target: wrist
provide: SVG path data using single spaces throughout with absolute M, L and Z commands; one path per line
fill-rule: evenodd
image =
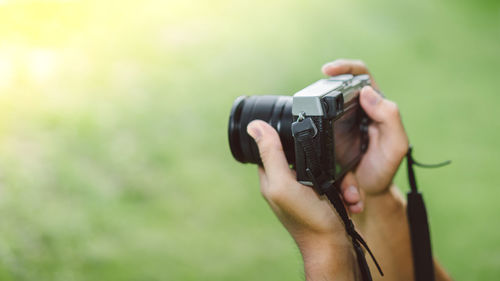
M 389 191 L 380 196 L 375 196 L 366 198 L 365 203 L 365 210 L 360 214 L 353 216 L 357 227 L 365 238 L 367 243 L 371 246 L 387 277 L 392 280 L 412 280 L 413 276 L 413 267 L 411 251 L 411 243 L 408 223 L 406 211 L 406 203 L 402 195 L 395 185 L 391 185 Z
M 393 184 L 385 192 L 374 195 L 366 195 L 364 202 L 365 202 L 364 210 L 361 214 L 357 214 L 352 217 L 358 227 L 361 229 L 362 233 L 366 233 L 367 229 L 379 229 L 388 223 L 393 221 L 406 220 L 406 202 L 398 188 Z
M 380 188 L 378 184 L 376 187 L 372 188 L 378 190 L 376 191 L 371 191 L 371 189 L 365 192 L 366 197 L 369 198 L 374 198 L 383 196 L 388 195 L 392 192 L 393 188 L 395 187 L 392 181 L 390 183 L 385 186 L 381 189 Z
M 385 213 L 389 213 L 393 211 L 393 208 L 400 208 L 406 204 L 405 200 L 403 196 L 397 187 L 392 183 L 391 183 L 388 188 L 381 192 L 373 194 L 366 194 L 365 200 L 367 208 L 371 209 L 375 209 L 379 210 L 380 209 Z
M 305 275 L 307 281 L 320 280 L 356 280 L 359 275 L 359 271 L 351 241 L 347 234 L 343 233 L 335 236 L 323 236 L 309 237 L 306 239 L 296 239 L 299 248 L 303 258 Z

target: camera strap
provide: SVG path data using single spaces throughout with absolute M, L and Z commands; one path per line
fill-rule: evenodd
M 415 281 L 434 281 L 435 278 L 429 227 L 428 218 L 422 194 L 418 190 L 413 165 L 426 168 L 436 168 L 452 163 L 449 161 L 433 165 L 422 164 L 414 160 L 412 156 L 412 147 L 410 146 L 406 155 L 407 161 L 407 170 L 410 190 L 407 194 L 407 214 L 410 232 L 414 269 Z
M 292 132 L 296 142 L 304 152 L 306 163 L 306 171 L 313 184 L 315 191 L 320 195 L 325 195 L 330 201 L 342 220 L 345 227 L 346 233 L 350 236 L 357 258 L 358 263 L 363 281 L 372 281 L 372 277 L 364 254 L 363 247 L 368 252 L 381 275 L 384 275 L 379 265 L 364 239 L 355 229 L 353 222 L 349 217 L 347 211 L 341 198 L 338 183 L 328 173 L 323 170 L 315 149 L 313 138 L 317 135 L 317 129 L 312 119 L 309 117 L 302 120 L 297 121 L 292 124 Z

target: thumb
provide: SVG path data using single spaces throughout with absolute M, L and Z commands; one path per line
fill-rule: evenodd
M 391 150 L 396 152 L 400 155 L 404 155 L 408 148 L 408 139 L 403 126 L 399 110 L 395 103 L 384 98 L 370 87 L 366 86 L 362 90 L 360 94 L 360 104 L 367 114 L 374 122 L 375 127 L 371 125 L 370 134 L 370 143 L 378 141 L 383 145 L 388 146 Z M 373 136 L 377 134 L 380 131 L 380 140 L 374 139 Z M 375 130 L 376 128 L 380 130 Z
M 391 126 L 397 124 L 401 124 L 401 121 L 398 106 L 393 102 L 385 99 L 379 94 L 370 86 L 366 86 L 361 90 L 360 97 L 360 103 L 362 107 L 370 118 L 374 121 L 378 123 L 386 124 Z
M 253 120 L 247 127 L 247 132 L 255 141 L 258 147 L 261 159 L 267 176 L 270 182 L 275 182 L 282 181 L 284 178 L 293 176 L 291 172 L 282 147 L 279 136 L 275 129 L 264 121 L 258 120 Z

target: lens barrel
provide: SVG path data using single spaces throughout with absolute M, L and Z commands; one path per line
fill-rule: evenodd
M 293 164 L 295 160 L 294 145 L 291 129 L 291 125 L 293 121 L 292 108 L 292 96 L 240 96 L 234 101 L 230 114 L 228 130 L 230 148 L 234 158 L 240 162 L 247 163 L 262 164 L 257 146 L 255 142 L 247 133 L 247 125 L 254 120 L 262 120 L 268 123 L 275 128 L 279 135 L 288 163 Z

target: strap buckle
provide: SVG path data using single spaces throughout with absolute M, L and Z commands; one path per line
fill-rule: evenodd
M 317 135 L 318 131 L 318 130 L 312 118 L 309 117 L 301 120 L 300 118 L 296 121 L 292 123 L 292 135 L 293 137 L 302 136 L 306 136 L 306 135 L 312 139 L 313 138 Z

